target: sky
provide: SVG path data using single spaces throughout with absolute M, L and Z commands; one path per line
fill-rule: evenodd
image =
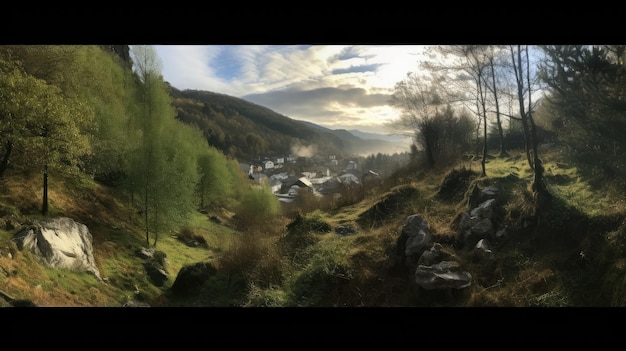
M 385 125 L 399 117 L 400 112 L 388 104 L 395 84 L 403 80 L 409 72 L 415 72 L 426 46 L 420 45 L 153 45 L 161 62 L 161 72 L 165 81 L 180 90 L 192 89 L 219 93 L 243 99 L 265 107 L 293 119 L 307 121 L 332 129 L 356 129 L 362 132 L 384 134 L 394 133 Z

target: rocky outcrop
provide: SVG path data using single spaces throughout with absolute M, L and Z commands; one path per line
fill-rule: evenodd
M 472 278 L 470 273 L 462 270 L 460 264 L 455 259 L 453 254 L 446 251 L 441 243 L 433 242 L 433 236 L 430 231 L 430 225 L 421 215 L 416 214 L 406 217 L 396 248 L 396 253 L 400 262 L 404 264 L 412 272 L 413 282 L 423 289 L 429 290 L 462 289 L 471 286 Z
M 174 282 L 171 287 L 171 290 L 175 295 L 184 297 L 189 296 L 195 293 L 213 276 L 217 273 L 217 269 L 210 263 L 206 262 L 200 262 L 198 263 L 184 266 L 179 272 Z
M 136 255 L 144 260 L 143 265 L 149 278 L 154 285 L 161 287 L 169 280 L 169 275 L 167 271 L 167 255 L 162 251 L 141 247 L 136 250 Z
M 498 199 L 499 189 L 494 186 L 488 186 L 479 191 L 476 191 L 477 195 L 473 195 L 470 203 L 478 203 L 478 205 L 472 207 L 470 211 L 463 212 L 453 220 L 453 227 L 458 231 L 458 243 L 460 247 L 474 247 L 481 239 L 488 239 L 495 243 L 504 240 L 506 236 L 506 229 L 500 226 L 500 222 L 495 214 L 501 210 L 501 205 Z
M 432 236 L 428 222 L 420 215 L 416 214 L 407 217 L 403 225 L 400 237 L 398 239 L 398 250 L 404 254 L 403 258 L 409 267 L 415 267 L 419 258 L 432 242 Z

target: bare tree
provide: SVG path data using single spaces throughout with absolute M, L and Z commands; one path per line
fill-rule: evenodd
M 414 73 L 408 73 L 406 79 L 396 84 L 394 89 L 394 93 L 390 101 L 391 105 L 401 110 L 401 117 L 388 126 L 412 137 L 416 145 L 422 145 L 423 149 L 427 156 L 428 162 L 431 167 L 435 164 L 435 150 L 439 134 L 434 125 L 428 122 L 435 115 L 442 105 L 441 99 L 436 91 L 426 77 L 421 77 Z
M 532 101 L 533 86 L 531 77 L 529 47 L 527 46 L 518 45 L 510 47 L 511 55 L 511 62 L 514 69 L 517 86 L 520 114 L 522 121 L 526 143 L 526 152 L 529 165 L 533 168 L 534 172 L 533 190 L 536 194 L 536 202 L 538 210 L 542 210 L 548 207 L 551 197 L 545 185 L 543 178 L 543 165 L 538 153 L 538 145 L 536 127 L 532 115 L 533 106 Z
M 498 52 L 500 51 L 498 47 L 494 46 L 489 46 L 487 53 L 487 64 L 489 68 L 489 73 L 491 77 L 491 84 L 486 84 L 486 87 L 490 92 L 493 95 L 496 119 L 496 126 L 499 137 L 499 150 L 500 148 L 499 157 L 508 156 L 508 154 L 505 149 L 504 136 L 500 107 L 499 95 L 501 94 L 500 89 L 500 84 L 498 84 L 498 76 L 496 69 L 497 63 L 496 61 Z
M 484 45 L 454 45 L 452 46 L 441 46 L 437 47 L 437 52 L 444 57 L 440 64 L 429 64 L 428 66 L 431 70 L 448 72 L 446 86 L 447 96 L 452 97 L 452 101 L 461 103 L 476 115 L 478 122 L 477 138 L 481 138 L 482 156 L 481 161 L 482 175 L 486 175 L 487 141 L 487 117 L 488 107 L 491 103 L 489 99 L 488 90 L 488 77 L 489 47 Z M 478 135 L 482 130 L 482 138 Z

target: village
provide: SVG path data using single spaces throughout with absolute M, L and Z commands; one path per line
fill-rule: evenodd
M 247 173 L 250 180 L 263 184 L 267 184 L 282 203 L 292 203 L 303 189 L 316 196 L 330 196 L 338 199 L 346 189 L 362 188 L 362 184 L 368 177 L 378 177 L 379 173 L 373 170 L 359 170 L 358 158 L 352 158 L 341 160 L 334 155 L 323 157 L 318 156 L 308 157 L 301 156 L 297 157 L 291 155 L 274 159 L 266 157 L 249 163 L 239 161 L 241 170 Z

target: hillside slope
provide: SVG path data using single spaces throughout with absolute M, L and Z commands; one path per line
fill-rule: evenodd
M 478 162 L 463 162 L 452 168 L 410 174 L 391 183 L 377 185 L 372 195 L 353 205 L 330 211 L 316 211 L 296 218 L 274 238 L 274 248 L 290 257 L 289 263 L 296 266 L 278 285 L 263 283 L 262 279 L 249 282 L 254 288 L 233 298 L 230 304 L 243 306 L 324 307 L 517 307 L 625 306 L 623 281 L 626 271 L 621 263 L 626 257 L 621 243 L 626 239 L 625 200 L 590 186 L 555 149 L 545 156 L 546 169 L 550 170 L 546 179 L 555 198 L 553 207 L 544 217 L 548 222 L 539 223 L 531 190 L 533 174 L 520 150 L 507 158 L 492 158 L 487 163 L 487 177 L 480 177 Z M 458 262 L 460 269 L 471 275 L 471 286 L 459 289 L 426 289 L 416 284 L 415 263 L 404 257 L 402 234 L 407 218 L 417 214 L 427 222 L 433 239 L 425 251 L 434 250 L 446 260 Z M 494 230 L 490 230 L 484 241 L 470 245 L 459 229 L 459 218 L 476 207 L 476 193 L 493 187 L 498 189 L 493 215 Z M 215 280 L 208 280 L 182 297 L 175 294 L 164 294 L 165 300 L 176 306 L 216 306 L 206 297 L 216 293 Z M 267 267 L 270 263 L 260 259 L 255 265 Z M 583 197 L 567 196 L 570 191 L 576 192 Z M 217 262 L 214 278 L 221 274 Z
M 280 156 L 291 155 L 298 156 L 298 149 L 312 150 L 319 155 L 335 155 L 339 157 L 348 157 L 355 154 L 364 155 L 383 153 L 392 154 L 408 151 L 408 146 L 400 143 L 393 143 L 385 140 L 363 139 L 345 130 L 333 130 L 308 122 L 296 120 L 245 100 L 222 94 L 207 91 L 189 90 L 182 91 L 172 87 L 171 94 L 178 114 L 177 118 L 187 123 L 195 125 L 204 132 L 210 144 L 218 148 L 228 155 L 245 159 L 262 155 L 267 156 Z
M 94 237 L 94 257 L 107 283 L 103 285 L 90 275 L 43 267 L 30 253 L 17 251 L 11 239 L 21 225 L 38 216 L 39 180 L 36 174 L 3 182 L 1 199 L 3 227 L 0 232 L 0 291 L 18 301 L 28 301 L 38 306 L 120 306 L 134 300 L 153 306 L 298 306 L 302 307 L 365 306 L 448 306 L 452 307 L 493 306 L 527 307 L 532 306 L 625 306 L 624 294 L 626 226 L 624 200 L 592 187 L 555 151 L 546 156 L 547 181 L 555 199 L 555 205 L 547 217 L 550 222 L 539 224 L 533 210 L 531 188 L 532 173 L 520 151 L 507 159 L 495 158 L 487 162 L 487 177 L 479 177 L 479 164 L 464 162 L 450 169 L 408 173 L 375 185 L 364 200 L 347 207 L 303 214 L 301 219 L 281 218 L 270 226 L 271 231 L 237 230 L 230 223 L 231 217 L 225 213 L 196 214 L 193 227 L 188 228 L 203 245 L 190 246 L 180 239 L 183 233 L 173 233 L 161 239 L 158 249 L 167 254 L 169 279 L 165 285 L 157 288 L 143 272 L 144 268 L 135 251 L 144 244 L 140 221 L 114 190 L 85 179 L 53 179 L 55 191 L 51 193 L 52 215 L 71 217 L 88 225 Z M 472 277 L 472 285 L 462 289 L 426 290 L 413 283 L 414 275 L 398 253 L 403 225 L 407 216 L 419 214 L 428 222 L 433 241 L 447 258 L 456 260 Z M 491 242 L 491 257 L 487 262 L 474 247 L 465 245 L 457 229 L 459 215 L 471 209 L 472 192 L 492 186 L 500 188 L 494 222 L 508 234 Z M 199 265 L 213 272 L 195 282 L 185 296 L 173 294 L 171 290 L 181 269 Z

